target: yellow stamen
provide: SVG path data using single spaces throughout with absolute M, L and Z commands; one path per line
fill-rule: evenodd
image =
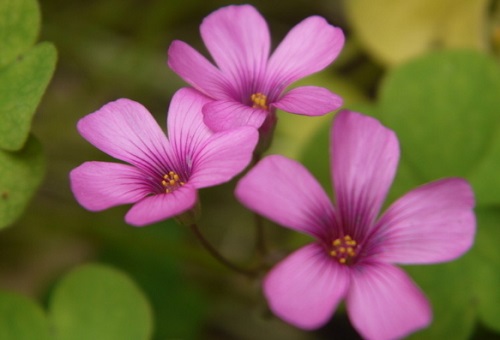
M 264 110 L 268 110 L 267 100 L 267 96 L 264 94 L 259 92 L 251 95 L 251 98 L 250 98 L 253 104 L 252 107 L 255 108 L 259 108 Z
M 180 186 L 184 186 L 185 182 L 180 181 L 180 177 L 177 173 L 173 171 L 169 171 L 167 174 L 163 175 L 163 181 L 162 179 L 161 184 L 165 189 L 165 193 L 167 193 L 167 194 L 172 192 Z
M 336 258 L 339 263 L 348 265 L 352 263 L 353 259 L 357 254 L 356 250 L 357 248 L 357 243 L 350 235 L 346 235 L 342 237 L 335 239 L 332 243 L 333 249 L 330 249 L 329 253 L 332 257 Z

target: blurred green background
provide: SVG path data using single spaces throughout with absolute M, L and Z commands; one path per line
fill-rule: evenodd
M 0 339 L 43 339 L 42 333 L 56 330 L 58 339 L 91 339 L 358 339 L 341 310 L 326 327 L 314 332 L 300 331 L 271 316 L 261 295 L 260 283 L 232 273 L 211 259 L 188 231 L 171 220 L 138 229 L 125 224 L 123 216 L 129 207 L 119 207 L 95 214 L 78 206 L 69 188 L 68 172 L 86 160 L 111 160 L 108 156 L 91 146 L 76 132 L 76 121 L 110 101 L 123 97 L 142 102 L 164 127 L 169 100 L 175 91 L 186 84 L 166 66 L 168 44 L 177 38 L 206 53 L 197 29 L 205 16 L 220 7 L 245 1 L 93 0 L 86 1 L 40 0 L 41 22 L 38 40 L 54 43 L 58 53 L 56 70 L 32 121 L 31 131 L 43 148 L 45 171 L 43 181 L 20 218 L 0 232 Z M 500 339 L 500 177 L 497 170 L 500 163 L 500 1 L 487 0 L 317 0 L 259 1 L 251 1 L 269 22 L 274 47 L 295 24 L 311 15 L 320 15 L 346 32 L 346 45 L 338 60 L 322 72 L 301 82 L 327 87 L 345 98 L 345 107 L 378 117 L 399 135 L 403 154 L 398 176 L 388 202 L 415 186 L 441 177 L 462 176 L 471 181 L 477 194 L 478 240 L 470 253 L 454 263 L 426 267 L 407 268 L 432 301 L 435 318 L 431 327 L 412 336 L 423 339 Z M 234 182 L 201 191 L 202 210 L 201 229 L 220 251 L 238 263 L 252 264 L 255 258 L 253 216 L 233 199 Z M 328 132 L 333 114 L 318 119 L 279 113 L 279 123 L 270 153 L 280 153 L 304 162 L 329 191 Z M 310 239 L 266 222 L 267 243 L 271 250 L 266 261 L 272 264 Z M 26 181 L 35 191 L 42 169 L 32 174 L 6 172 L 10 181 Z M 42 331 L 20 336 L 24 326 L 15 327 L 15 323 L 38 325 Z M 85 301 L 79 291 L 85 287 L 101 290 L 101 294 Z M 105 333 L 99 320 L 107 320 L 125 333 Z M 23 152 L 39 147 L 31 137 Z M 131 311 L 124 318 L 116 310 Z M 95 319 L 80 317 L 95 312 Z M 89 262 L 101 265 L 78 267 Z M 10 87 L 3 82 L 2 92 Z M 4 10 L 4 20 L 11 16 Z

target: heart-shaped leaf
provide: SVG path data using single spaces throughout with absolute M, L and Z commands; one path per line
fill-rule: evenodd
M 0 339 L 7 340 L 31 340 L 35 339 L 42 340 L 47 340 L 51 339 L 49 331 L 49 325 L 42 309 L 32 301 L 25 297 L 12 293 L 0 292 Z
M 45 167 L 45 160 L 43 155 L 41 146 L 35 138 L 31 137 L 22 150 L 16 152 L 0 151 L 0 229 L 14 222 L 21 214 L 43 179 Z
M 142 292 L 130 278 L 118 270 L 101 265 L 86 265 L 78 268 L 66 275 L 56 287 L 50 302 L 49 318 L 53 325 L 56 340 L 75 340 L 100 339 L 113 340 L 134 339 L 138 340 L 150 338 L 152 333 L 152 313 L 148 302 Z
M 19 58 L 13 63 L 4 68 L 0 69 L 0 149 L 12 151 L 18 150 L 22 148 L 28 137 L 31 126 L 32 118 L 44 92 L 51 78 L 55 68 L 56 58 L 56 51 L 53 45 L 49 43 L 41 43 Z
M 38 35 L 40 24 L 40 11 L 36 0 L 2 0 L 0 3 L 0 44 L 1 48 L 0 59 L 0 69 L 11 62 L 17 57 L 27 51 L 34 43 Z
M 500 167 L 500 154 L 491 151 L 500 149 L 494 143 L 500 132 L 500 116 L 497 111 L 500 106 L 500 69 L 496 61 L 478 52 L 470 51 L 444 51 L 427 55 L 392 70 L 386 78 L 382 87 L 378 111 L 383 122 L 396 131 L 401 142 L 403 158 L 412 168 L 422 182 L 430 181 L 438 178 L 454 176 L 473 178 L 483 163 L 488 166 L 481 171 L 491 174 L 491 168 Z M 491 178 L 481 177 L 475 179 L 475 184 L 481 181 L 488 182 L 488 190 L 493 191 Z M 477 198 L 482 204 L 487 199 L 478 194 Z M 500 203 L 500 196 L 496 195 L 496 202 Z

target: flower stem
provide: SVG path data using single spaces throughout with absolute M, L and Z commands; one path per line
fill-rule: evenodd
M 267 254 L 267 246 L 265 238 L 265 234 L 264 230 L 263 219 L 260 215 L 256 214 L 254 214 L 255 228 L 256 235 L 255 244 L 256 250 L 258 255 L 260 256 L 261 260 L 265 258 Z
M 190 225 L 190 228 L 194 234 L 200 242 L 205 248 L 215 259 L 228 268 L 234 271 L 246 276 L 250 278 L 254 278 L 258 275 L 257 271 L 250 270 L 248 269 L 242 268 L 226 259 L 203 235 L 197 225 L 195 223 Z
M 265 236 L 263 218 L 258 214 L 254 212 L 255 234 L 255 245 L 256 251 L 261 261 L 266 258 L 267 252 L 267 246 Z M 254 153 L 251 166 L 255 166 L 261 159 L 261 155 L 257 153 Z

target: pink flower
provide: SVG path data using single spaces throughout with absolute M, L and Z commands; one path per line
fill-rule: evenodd
M 342 99 L 325 88 L 310 86 L 297 87 L 285 93 L 285 89 L 293 82 L 323 69 L 335 59 L 343 46 L 344 36 L 341 30 L 330 25 L 321 17 L 313 16 L 304 20 L 292 29 L 270 57 L 270 35 L 266 21 L 255 8 L 249 5 L 232 6 L 219 9 L 205 18 L 200 28 L 202 38 L 217 66 L 216 67 L 194 49 L 182 41 L 174 41 L 168 49 L 168 66 L 196 89 L 215 100 L 203 106 L 205 123 L 215 132 L 235 127 L 247 125 L 260 128 L 267 118 L 273 120 L 275 108 L 294 113 L 312 116 L 325 114 L 342 106 Z
M 201 108 L 209 100 L 192 89 L 181 89 L 174 95 L 169 109 L 168 122 L 168 139 L 150 113 L 139 103 L 126 99 L 121 99 L 107 104 L 99 110 L 81 119 L 78 123 L 78 129 L 82 136 L 96 147 L 114 157 L 131 165 L 105 162 L 86 162 L 70 172 L 70 177 L 72 190 L 78 202 L 88 210 L 98 211 L 122 204 L 135 203 L 125 216 L 127 223 L 138 226 L 142 226 L 175 216 L 192 209 L 197 200 L 197 189 L 219 184 L 227 181 L 244 169 L 251 159 L 252 153 L 258 138 L 258 132 L 252 127 L 243 127 L 227 132 L 213 133 L 203 123 Z
M 377 217 L 394 177 L 399 158 L 399 144 L 394 132 L 386 128 L 373 118 L 347 111 L 343 111 L 336 116 L 332 129 L 331 162 L 332 178 L 336 199 L 335 207 L 318 183 L 304 167 L 295 161 L 279 156 L 270 156 L 264 159 L 239 182 L 236 189 L 237 198 L 249 208 L 284 226 L 312 236 L 316 241 L 296 251 L 274 267 L 264 280 L 264 293 L 274 313 L 291 324 L 306 329 L 315 329 L 328 321 L 341 300 L 345 299 L 348 313 L 353 325 L 363 337 L 370 339 L 392 339 L 402 337 L 429 324 L 432 318 L 429 304 L 422 292 L 403 271 L 392 264 L 428 264 L 452 260 L 461 255 L 472 246 L 475 230 L 474 199 L 472 189 L 466 181 L 458 178 L 443 179 L 422 186 L 409 192 L 390 206 L 381 217 Z

